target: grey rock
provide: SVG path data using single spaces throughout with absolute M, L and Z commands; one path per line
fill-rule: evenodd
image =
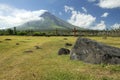
M 72 46 L 72 44 L 70 43 L 66 43 L 65 46 Z
M 66 55 L 70 54 L 70 50 L 65 48 L 60 48 L 58 52 L 58 55 Z
M 96 42 L 96 41 L 85 38 L 78 38 L 75 44 L 70 53 L 70 59 L 73 60 L 80 60 L 88 63 L 99 64 L 103 63 L 106 64 L 120 64 L 120 48 L 113 47 L 106 45 L 102 43 Z

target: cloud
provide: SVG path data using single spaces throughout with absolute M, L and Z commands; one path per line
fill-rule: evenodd
M 0 29 L 12 27 L 20 25 L 25 23 L 29 21 L 36 20 L 45 20 L 41 17 L 39 16 L 42 15 L 45 11 L 46 13 L 46 10 L 42 10 L 30 11 L 23 9 L 14 8 L 14 7 L 4 4 L 0 4 Z
M 96 30 L 102 30 L 106 29 L 106 26 L 104 21 L 101 21 L 101 22 L 97 24 L 93 27 L 91 27 L 91 29 Z
M 110 9 L 115 8 L 120 8 L 120 0 L 99 0 L 99 3 L 97 5 L 102 8 Z
M 86 28 L 86 29 L 93 29 L 93 30 L 103 30 L 106 29 L 106 25 L 104 21 L 102 21 L 100 23 L 96 23 L 96 17 L 93 17 L 92 15 L 89 14 L 86 14 L 86 13 L 81 13 L 80 11 L 76 11 L 73 7 L 65 6 L 65 12 L 67 12 L 67 13 L 71 13 L 71 17 L 68 20 L 68 22 L 76 26 L 81 27 L 81 28 Z M 96 24 L 95 23 L 96 23 Z M 93 26 L 94 25 L 94 26 Z
M 70 12 L 72 14 L 70 18 L 69 20 L 68 18 L 68 22 L 76 26 L 78 26 L 84 28 L 89 28 L 91 24 L 92 25 L 95 21 L 96 19 L 97 18 L 92 16 L 92 15 L 79 12 L 79 11 L 74 10 L 74 8 L 73 7 L 65 6 L 65 12 Z
M 108 16 L 110 14 L 106 12 L 100 17 L 104 17 L 104 18 Z
M 119 29 L 120 28 L 120 24 L 116 23 L 110 27 L 113 29 Z
M 86 13 L 87 13 L 87 9 L 84 7 L 82 7 L 82 10 Z
M 65 12 L 69 12 L 74 10 L 74 8 L 69 6 L 66 6 L 65 4 L 64 9 L 65 7 Z

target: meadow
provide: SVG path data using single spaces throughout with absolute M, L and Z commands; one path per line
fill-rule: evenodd
M 70 55 L 65 55 L 59 56 L 57 53 L 60 48 L 65 47 L 65 43 L 72 43 L 74 46 L 75 40 L 76 42 L 77 37 L 42 37 L 22 36 L 0 36 L 0 80 L 120 80 L 120 65 L 110 65 L 98 64 L 100 65 L 93 64 L 83 63 L 85 62 L 74 60 L 70 60 Z M 89 38 L 112 46 L 119 47 L 120 49 L 120 37 L 109 37 L 106 39 L 102 39 L 102 37 L 87 37 Z M 40 47 L 38 48 L 40 49 L 36 49 L 36 46 Z M 73 47 L 66 47 L 70 49 Z M 67 38 L 67 40 L 64 40 L 64 38 Z M 10 40 L 4 40 L 6 39 L 12 39 Z

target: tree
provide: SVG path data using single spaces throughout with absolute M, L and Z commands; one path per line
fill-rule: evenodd
M 17 34 L 16 27 L 14 27 L 14 34 L 16 35 Z
M 9 35 L 13 35 L 13 33 L 14 33 L 12 29 L 7 29 L 8 36 Z
M 77 33 L 77 29 L 75 27 L 73 30 L 74 36 L 78 35 L 75 33 Z

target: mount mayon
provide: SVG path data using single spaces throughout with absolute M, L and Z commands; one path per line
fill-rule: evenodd
M 48 12 L 44 12 L 43 14 L 38 17 L 44 18 L 41 20 L 37 20 L 29 21 L 19 26 L 17 26 L 17 30 L 53 30 L 57 29 L 62 30 L 70 30 L 74 28 L 78 29 L 82 29 L 81 28 L 73 25 L 55 16 Z

